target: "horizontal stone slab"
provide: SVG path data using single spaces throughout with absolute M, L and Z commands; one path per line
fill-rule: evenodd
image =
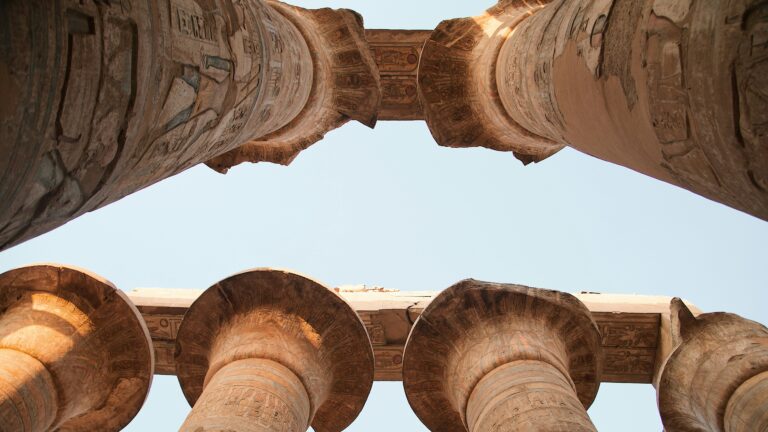
M 590 293 L 575 294 L 590 310 L 601 332 L 605 359 L 602 381 L 606 382 L 629 383 L 652 383 L 662 344 L 662 320 L 668 316 L 671 297 Z M 413 323 L 438 291 L 402 291 L 361 285 L 334 288 L 357 311 L 369 334 L 375 354 L 375 379 L 379 381 L 400 381 L 404 346 Z M 175 289 L 141 288 L 127 293 L 144 317 L 153 340 L 156 354 L 156 374 L 175 375 L 174 352 L 176 335 L 186 310 L 203 291 L 198 289 Z

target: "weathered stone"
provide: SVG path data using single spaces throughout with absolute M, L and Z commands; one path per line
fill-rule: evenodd
M 424 44 L 432 32 L 428 30 L 366 30 L 365 34 L 379 71 L 381 82 L 382 101 L 379 116 L 379 120 L 423 120 L 424 116 L 418 94 L 418 84 L 417 80 L 418 66 Z
M 670 353 L 669 318 L 669 303 L 672 297 L 589 293 L 573 294 L 588 307 L 602 334 L 602 346 L 605 358 L 601 378 L 603 382 L 630 383 L 652 383 L 659 366 Z M 402 292 L 397 290 L 376 288 L 340 287 L 337 292 L 352 306 L 363 321 L 373 346 L 375 361 L 374 379 L 378 381 L 402 381 L 402 363 L 404 346 L 412 325 L 437 292 Z M 136 290 L 128 294 L 146 320 L 155 347 L 157 374 L 175 374 L 174 348 L 179 326 L 187 309 L 203 291 L 191 289 L 164 289 L 153 288 Z
M 460 431 L 472 432 L 534 430 L 559 431 L 596 431 L 585 411 L 597 395 L 602 367 L 602 354 L 599 331 L 587 308 L 573 296 L 563 293 L 514 285 L 465 280 L 445 290 L 429 304 L 413 326 L 406 345 L 403 367 L 403 384 L 410 404 L 416 414 L 430 430 L 443 432 Z
M 512 151 L 523 163 L 538 162 L 561 149 L 563 144 L 536 134 L 521 126 L 504 110 L 497 87 L 495 71 L 499 53 L 514 24 L 522 20 L 540 6 L 531 6 L 526 2 L 508 2 L 508 9 L 497 8 L 480 17 L 454 19 L 441 22 L 426 42 L 420 60 L 418 72 L 419 93 L 426 121 L 433 136 L 439 145 L 451 147 L 469 147 L 480 146 L 501 151 Z
M 672 314 L 672 334 L 677 347 L 665 362 L 657 388 L 659 408 L 665 430 L 671 432 L 705 431 L 710 432 L 739 432 L 768 430 L 768 344 L 768 329 L 760 324 L 729 313 L 707 313 L 695 317 L 679 299 L 674 299 L 671 304 Z
M 373 126 L 380 101 L 378 75 L 363 34 L 361 18 L 351 11 L 323 9 L 315 11 L 294 8 L 277 2 L 217 0 L 206 2 L 171 0 L 164 2 L 104 2 L 14 0 L 0 2 L 0 13 L 11 25 L 0 28 L 0 115 L 0 248 L 6 248 L 54 228 L 70 220 L 204 161 L 221 171 L 243 160 L 288 163 L 298 152 L 351 118 Z M 226 153 L 225 159 L 212 159 Z
M 323 138 L 326 133 L 341 126 L 350 120 L 356 120 L 370 127 L 375 125 L 381 101 L 379 76 L 375 61 L 369 50 L 363 30 L 362 18 L 354 12 L 346 9 L 337 10 L 327 9 L 308 10 L 274 1 L 267 3 L 297 27 L 309 46 L 313 67 L 313 82 L 308 101 L 299 115 L 292 121 L 280 129 L 243 144 L 238 147 L 207 162 L 208 166 L 220 172 L 225 172 L 231 167 L 244 162 L 256 162 L 265 161 L 287 165 L 303 150 Z
M 768 5 L 759 0 L 700 2 L 672 0 L 559 0 L 539 2 L 504 1 L 481 16 L 441 22 L 425 46 L 419 69 L 419 88 L 429 129 L 439 144 L 456 147 L 480 146 L 514 152 L 524 163 L 542 160 L 564 145 L 684 188 L 763 219 L 768 219 L 768 144 L 766 130 L 768 91 L 768 59 L 765 42 L 768 38 Z
M 122 292 L 103 279 L 78 269 L 54 265 L 38 265 L 11 270 L 0 275 L 0 432 L 80 431 L 118 431 L 128 424 L 142 406 L 150 386 L 153 370 L 153 352 L 149 333 L 138 311 Z
M 193 409 L 181 429 L 186 432 L 205 431 L 305 431 L 311 425 L 318 432 L 340 431 L 350 424 L 362 409 L 372 386 L 374 361 L 371 346 L 363 324 L 352 308 L 337 295 L 318 283 L 304 277 L 284 271 L 257 269 L 226 278 L 205 291 L 190 307 L 180 327 L 176 341 L 176 371 L 184 393 Z

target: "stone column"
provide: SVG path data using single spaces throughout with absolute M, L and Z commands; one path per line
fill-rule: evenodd
M 362 23 L 352 11 L 307 11 L 261 0 L 215 0 L 204 2 L 190 0 L 87 2 L 72 0 L 12 0 L 0 2 L 0 15 L 10 20 L 0 27 L 0 191 L 0 249 L 17 244 L 165 178 L 230 151 L 251 140 L 262 139 L 259 152 L 250 151 L 247 160 L 288 162 L 295 154 L 350 117 L 373 125 L 379 101 L 376 69 L 362 36 Z M 298 25 L 304 15 L 314 18 L 310 25 Z M 211 165 L 223 171 L 230 165 L 220 161 Z M 317 123 L 313 129 L 301 129 L 305 121 Z
M 427 120 L 438 143 L 450 146 L 477 146 L 514 151 L 523 162 L 540 161 L 565 145 L 683 188 L 764 219 L 768 219 L 768 152 L 765 135 L 768 118 L 768 49 L 766 45 L 768 6 L 759 0 L 700 2 L 673 0 L 559 0 L 535 2 L 504 2 L 478 17 L 441 22 L 425 46 L 420 65 L 419 83 Z
M 354 311 L 341 297 L 314 281 L 286 271 L 256 269 L 224 279 L 204 292 L 193 304 L 184 317 L 177 337 L 175 358 L 177 374 L 184 393 L 193 408 L 180 430 L 184 432 L 209 431 L 250 431 L 297 432 L 307 430 L 310 425 L 318 432 L 341 431 L 355 419 L 365 403 L 373 382 L 373 351 L 363 323 Z
M 0 275 L 0 432 L 40 432 L 52 430 L 81 431 L 118 431 L 128 424 L 138 412 L 148 394 L 153 372 L 153 351 L 148 331 L 140 314 L 126 296 L 107 281 L 78 269 L 54 265 L 38 265 L 11 270 Z
M 404 387 L 409 403 L 422 422 L 432 431 L 451 432 L 524 431 L 596 431 L 585 410 L 595 398 L 599 386 L 603 360 L 600 333 L 588 309 L 577 299 L 569 294 L 515 285 L 465 280 L 445 290 L 433 300 L 414 324 L 406 345 L 403 366 Z
M 768 329 L 764 326 L 731 313 L 707 313 L 695 317 L 678 298 L 672 301 L 672 318 L 673 336 L 678 345 L 666 361 L 657 387 L 659 409 L 666 432 L 700 431 L 721 432 L 768 431 L 768 344 Z

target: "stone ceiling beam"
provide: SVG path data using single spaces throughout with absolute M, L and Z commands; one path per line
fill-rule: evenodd
M 576 295 L 589 309 L 602 334 L 601 342 L 605 360 L 602 382 L 652 383 L 660 363 L 670 352 L 667 335 L 670 297 L 585 293 Z M 402 381 L 402 363 L 404 346 L 412 324 L 437 293 L 432 291 L 409 292 L 376 288 L 352 287 L 338 287 L 338 291 L 354 308 L 364 323 L 370 337 L 375 356 L 375 379 L 382 381 Z M 176 337 L 185 312 L 202 291 L 193 289 L 170 289 L 144 288 L 128 293 L 146 320 L 155 346 L 157 361 L 156 374 L 175 374 L 175 368 L 173 356 Z

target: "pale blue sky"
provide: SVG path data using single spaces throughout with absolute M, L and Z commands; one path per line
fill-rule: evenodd
M 436 146 L 423 122 L 380 122 L 374 131 L 357 124 L 346 125 L 300 155 L 289 168 L 269 164 L 243 165 L 222 176 L 201 165 L 0 254 L 0 272 L 32 262 L 49 261 L 79 265 L 106 277 L 125 290 L 141 287 L 204 288 L 229 275 L 251 267 L 270 266 L 297 270 L 331 286 L 362 283 L 406 290 L 441 290 L 466 277 L 569 291 L 678 295 L 687 298 L 705 311 L 727 310 L 764 323 L 768 322 L 766 308 L 768 223 L 655 180 L 567 149 L 539 164 L 524 167 L 510 155 L 483 149 L 449 149 Z M 305 1 L 303 5 L 350 7 L 362 12 L 368 28 L 432 28 L 443 18 L 476 14 L 489 4 L 475 1 Z M 651 385 L 602 385 L 590 414 L 600 431 L 644 432 L 661 430 Z M 400 383 L 376 383 L 364 411 L 348 432 L 425 431 L 409 408 Z M 189 409 L 174 377 L 156 377 L 147 403 L 126 432 L 178 430 Z

